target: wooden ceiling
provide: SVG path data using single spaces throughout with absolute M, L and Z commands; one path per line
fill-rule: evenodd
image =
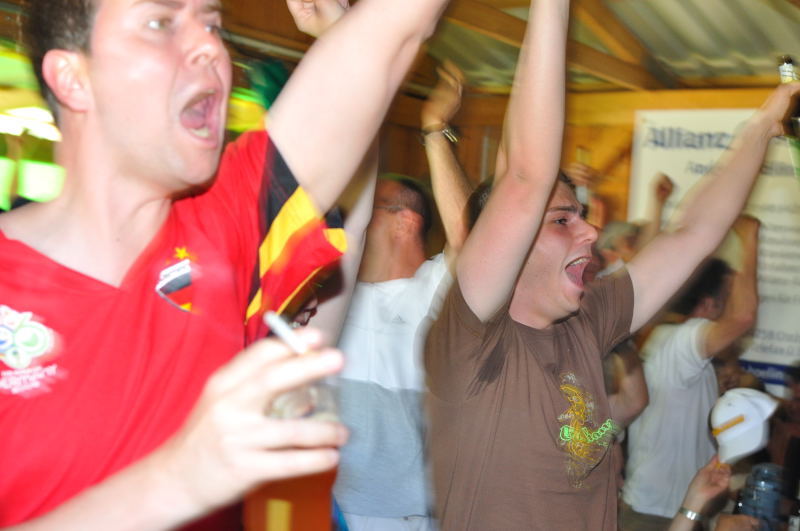
M 653 53 L 615 13 L 613 8 L 625 3 L 648 2 L 652 0 L 572 0 L 573 29 L 578 25 L 584 36 L 590 35 L 590 39 L 571 37 L 568 46 L 568 64 L 572 74 L 569 89 L 573 92 L 642 91 L 688 88 L 730 88 L 765 87 L 775 84 L 775 74 L 755 73 L 745 69 L 741 75 L 713 76 L 702 78 L 687 78 L 670 69 L 657 53 Z M 236 50 L 251 55 L 277 57 L 295 64 L 313 40 L 296 30 L 283 0 L 223 0 L 225 8 L 225 25 Z M 510 13 L 524 12 L 530 0 L 452 0 L 443 17 L 445 23 L 503 44 L 512 53 L 521 46 L 526 22 Z M 410 74 L 404 90 L 408 93 L 424 95 L 435 82 L 436 61 L 423 51 Z M 0 37 L 14 39 L 19 37 L 19 12 L 24 0 L 0 0 Z M 510 90 L 510 78 L 500 76 L 496 84 L 471 87 L 472 93 L 505 94 Z M 800 0 L 738 0 L 757 6 L 772 2 L 781 2 L 800 13 Z M 707 0 L 688 0 L 680 3 L 703 2 Z
M 568 64 L 572 69 L 592 75 L 619 89 L 650 90 L 678 87 L 679 83 L 662 70 L 657 78 L 651 71 L 657 63 L 637 39 L 613 14 L 601 0 L 575 0 L 572 15 L 593 32 L 610 54 L 573 39 L 568 44 Z M 227 4 L 226 27 L 242 43 L 256 41 L 275 46 L 272 51 L 277 54 L 283 53 L 285 59 L 296 59 L 296 52 L 303 52 L 312 41 L 296 30 L 282 0 L 237 0 Z M 453 0 L 444 15 L 443 20 L 506 44 L 519 48 L 523 39 L 526 22 L 500 9 L 528 5 L 524 0 Z M 434 62 L 423 57 L 418 62 L 411 77 L 412 84 L 430 86 L 434 79 Z

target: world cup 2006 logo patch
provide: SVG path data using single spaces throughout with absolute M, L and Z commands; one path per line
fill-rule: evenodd
M 38 364 L 39 360 L 52 353 L 55 343 L 55 336 L 52 330 L 34 320 L 31 312 L 19 312 L 5 305 L 0 305 L 0 366 L 0 393 L 10 393 L 16 395 L 34 394 L 49 391 L 49 383 L 58 376 L 59 368 L 54 364 L 43 366 Z M 9 369 L 3 371 L 3 364 Z

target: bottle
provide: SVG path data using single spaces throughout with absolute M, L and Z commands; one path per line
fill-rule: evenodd
M 737 514 L 744 514 L 759 519 L 759 531 L 778 531 L 780 527 L 780 509 L 783 492 L 783 469 L 778 465 L 770 463 L 762 463 L 754 466 L 746 480 L 745 487 L 741 489 L 737 505 Z
M 787 83 L 800 80 L 800 74 L 798 74 L 797 68 L 791 55 L 782 55 L 779 59 L 778 69 L 781 83 Z M 800 105 L 798 105 L 791 114 L 789 119 L 790 121 L 788 131 L 791 131 L 794 137 L 800 137 Z
M 781 83 L 785 83 L 797 80 L 798 78 L 793 59 L 790 55 L 784 55 L 779 58 L 779 63 L 778 67 Z

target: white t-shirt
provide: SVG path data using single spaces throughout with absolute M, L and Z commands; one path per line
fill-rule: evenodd
M 710 412 L 718 396 L 717 380 L 710 358 L 701 357 L 706 328 L 712 321 L 696 318 L 681 324 L 667 324 L 656 327 L 641 350 L 649 395 L 649 404 L 642 413 L 629 427 L 628 458 L 625 483 L 623 489 L 623 499 L 638 512 L 672 518 L 678 510 L 691 480 L 697 471 L 709 461 L 715 450 L 708 422 Z
M 428 515 L 430 507 L 423 442 L 422 398 L 425 390 L 422 351 L 427 330 L 441 306 L 452 280 L 443 253 L 421 264 L 413 277 L 374 283 L 359 282 L 356 287 L 338 346 L 345 354 L 345 365 L 340 375 L 339 386 L 341 418 L 351 431 L 349 441 L 342 449 L 334 495 L 344 513 L 383 518 L 397 518 Z

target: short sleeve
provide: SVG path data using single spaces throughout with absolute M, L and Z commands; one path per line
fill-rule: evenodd
M 429 391 L 441 400 L 454 401 L 464 398 L 471 383 L 479 372 L 486 369 L 486 358 L 498 349 L 503 332 L 503 324 L 507 322 L 508 308 L 504 307 L 492 320 L 484 323 L 474 314 L 464 299 L 457 277 L 453 282 L 449 292 L 445 298 L 440 314 L 429 331 L 425 345 L 425 367 Z
M 231 260 L 237 264 L 240 285 L 245 285 L 247 342 L 263 336 L 267 331 L 260 318 L 266 310 L 281 311 L 320 272 L 336 263 L 346 248 L 346 238 L 339 219 L 322 217 L 307 194 L 300 186 L 266 131 L 248 132 L 227 146 L 220 163 L 216 180 L 208 191 L 196 198 L 197 217 L 213 227 L 221 246 L 227 249 Z M 326 222 L 334 219 L 337 226 L 329 227 Z
M 584 295 L 579 316 L 591 330 L 598 341 L 601 357 L 607 356 L 613 349 L 617 345 L 629 336 L 632 320 L 634 296 L 632 282 L 626 268 L 622 268 L 614 274 L 591 285 Z

